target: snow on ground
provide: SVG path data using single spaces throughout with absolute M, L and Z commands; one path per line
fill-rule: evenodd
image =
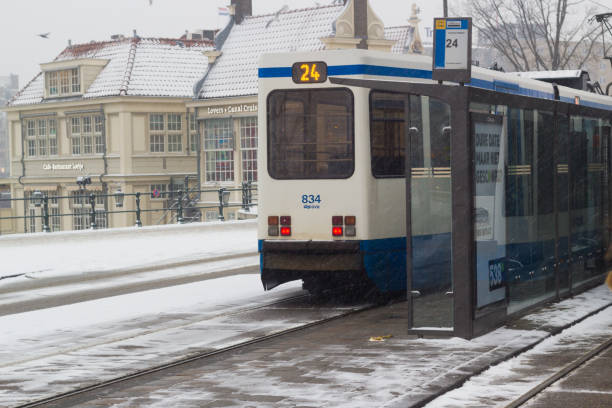
M 214 349 L 250 339 L 256 334 L 249 334 L 249 329 L 274 332 L 307 323 L 292 315 L 287 319 L 271 318 L 263 322 L 257 321 L 240 324 L 231 314 L 246 307 L 256 306 L 289 296 L 303 293 L 300 281 L 284 285 L 272 294 L 263 292 L 258 275 L 238 275 L 230 277 L 159 289 L 0 317 L 0 336 L 3 346 L 0 352 L 0 406 L 10 406 L 72 389 L 81 384 L 89 384 L 182 357 L 198 349 Z M 232 324 L 227 324 L 226 319 L 234 320 Z
M 518 356 L 488 369 L 480 375 L 472 378 L 461 387 L 446 394 L 429 403 L 425 408 L 440 408 L 485 406 L 489 407 L 498 406 L 503 407 L 543 381 L 579 356 L 609 339 L 612 333 L 612 309 L 608 308 L 565 330 L 557 335 L 547 338 L 533 348 Z M 564 322 L 572 304 L 574 299 L 571 299 L 554 313 L 550 311 L 535 318 L 539 319 L 546 316 L 555 321 Z M 582 312 L 587 311 L 581 306 Z M 599 288 L 607 290 L 604 286 Z
M 171 262 L 182 262 L 216 256 L 257 251 L 256 221 L 249 220 L 160 226 L 137 228 L 126 228 L 90 231 L 74 231 L 0 236 L 0 291 L 3 285 L 12 284 L 19 280 L 36 278 L 74 275 L 97 271 L 104 271 Z M 1 278 L 20 274 L 27 274 L 27 278 L 22 276 L 15 278 Z

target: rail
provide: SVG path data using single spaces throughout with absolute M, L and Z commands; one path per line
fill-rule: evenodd
M 24 220 L 24 231 L 29 232 L 36 232 L 36 224 L 32 224 L 27 228 L 27 220 L 40 220 L 42 232 L 52 232 L 58 230 L 61 217 L 74 217 L 80 222 L 73 222 L 73 229 L 95 229 L 108 227 L 108 216 L 112 214 L 135 214 L 135 226 L 143 227 L 142 214 L 147 213 L 162 213 L 161 217 L 150 225 L 158 224 L 171 213 L 170 223 L 177 223 L 182 224 L 201 220 L 201 210 L 213 209 L 218 211 L 217 220 L 225 221 L 224 210 L 230 208 L 239 208 L 248 211 L 257 205 L 257 185 L 249 181 L 242 183 L 241 187 L 231 188 L 222 187 L 213 189 L 190 189 L 182 190 L 126 193 L 119 191 L 109 194 L 91 192 L 86 189 L 79 190 L 70 195 L 63 196 L 53 195 L 46 192 L 34 191 L 28 196 L 21 198 L 0 198 L 0 209 L 7 201 L 15 213 L 15 203 L 25 203 L 32 212 L 26 213 L 24 204 L 24 215 L 1 216 L 0 220 Z M 153 199 L 165 200 L 163 207 L 151 208 L 143 208 L 142 199 L 147 196 Z M 59 212 L 61 200 L 68 200 L 70 212 Z M 241 196 L 241 201 L 230 202 L 230 195 L 234 192 L 239 192 Z M 215 200 L 202 201 L 203 194 L 212 194 L 216 196 Z M 128 209 L 128 200 L 133 200 L 133 205 Z M 109 209 L 111 201 L 114 201 L 114 210 Z M 0 235 L 2 226 L 0 222 Z

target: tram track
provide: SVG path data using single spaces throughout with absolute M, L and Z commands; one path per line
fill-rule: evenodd
M 612 337 L 605 342 L 593 348 L 578 358 L 566 365 L 544 380 L 505 406 L 505 408 L 516 408 L 520 407 L 550 387 L 557 382 L 566 377 L 589 361 L 595 358 L 606 350 L 612 346 Z
M 104 380 L 51 396 L 42 398 L 19 405 L 13 406 L 17 408 L 44 407 L 59 406 L 73 398 L 82 398 L 91 393 L 121 385 L 132 380 L 138 379 L 197 361 L 217 356 L 269 340 L 287 335 L 339 319 L 376 307 L 373 303 L 356 306 L 335 315 L 272 333 L 217 349 L 193 353 L 184 357 L 161 364 L 135 371 L 127 374 Z M 247 313 L 275 307 L 289 302 L 302 300 L 311 297 L 307 294 L 293 296 L 253 307 L 244 308 L 228 313 L 221 313 L 201 319 L 193 319 L 193 321 L 157 330 L 152 330 L 140 333 L 136 336 L 129 336 L 113 339 L 114 342 L 123 341 L 158 332 L 180 328 L 214 318 L 225 317 L 232 317 Z M 87 348 L 85 346 L 65 351 L 67 352 L 76 351 Z M 106 342 L 89 346 L 91 347 L 110 343 Z M 28 361 L 23 359 L 19 363 Z

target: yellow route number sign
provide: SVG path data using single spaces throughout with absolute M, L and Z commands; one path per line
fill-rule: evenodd
M 295 62 L 292 67 L 292 77 L 294 82 L 299 84 L 316 83 L 324 83 L 327 79 L 327 65 L 323 62 Z

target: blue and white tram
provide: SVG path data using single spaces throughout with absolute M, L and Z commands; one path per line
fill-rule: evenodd
M 321 53 L 286 54 L 267 55 L 261 58 L 259 72 L 259 133 L 263 138 L 258 151 L 260 174 L 258 184 L 260 191 L 258 232 L 262 279 L 265 290 L 288 281 L 302 279 L 306 289 L 313 290 L 343 282 L 370 281 L 382 292 L 405 290 L 406 243 L 404 140 L 388 130 L 395 129 L 402 133 L 407 122 L 403 119 L 404 105 L 421 101 L 387 93 L 370 93 L 368 89 L 337 86 L 321 79 L 327 76 L 346 76 L 360 78 L 392 77 L 398 80 L 426 81 L 430 60 L 422 57 L 412 61 L 385 53 L 354 51 L 329 51 Z M 440 135 L 448 124 L 448 112 L 434 108 L 420 114 L 425 127 L 434 126 Z M 444 231 L 427 231 L 426 220 L 421 220 L 422 235 L 436 236 L 440 246 L 449 246 Z M 371 114 L 373 122 L 375 138 L 370 138 Z M 423 256 L 436 256 L 434 252 Z
M 413 285 L 422 287 L 450 279 L 451 249 L 451 179 L 450 156 L 451 118 L 449 105 L 436 98 L 330 83 L 331 77 L 431 84 L 431 58 L 361 50 L 339 50 L 311 53 L 270 54 L 261 57 L 259 71 L 259 210 L 258 236 L 262 282 L 266 291 L 288 281 L 302 279 L 306 289 L 313 291 L 351 282 L 368 282 L 382 292 L 406 290 L 406 216 L 405 149 L 410 140 L 412 255 Z M 569 89 L 473 66 L 470 86 L 536 98 L 565 100 L 578 97 L 584 105 L 610 109 L 610 98 Z M 496 246 L 508 249 L 505 257 L 514 256 L 517 265 L 524 265 L 524 257 L 532 257 L 537 244 L 529 227 L 514 231 L 491 231 L 486 234 L 498 234 Z M 509 183 L 531 173 L 534 166 L 501 162 Z M 498 215 L 490 212 L 486 201 L 475 199 L 474 225 Z M 571 234 L 582 233 L 584 247 L 591 242 L 593 234 L 574 227 Z M 509 107 L 503 126 L 507 133 L 513 113 Z M 528 198 L 511 202 L 520 206 L 532 199 Z M 516 215 L 529 215 L 517 207 Z M 504 217 L 513 215 L 504 208 Z

